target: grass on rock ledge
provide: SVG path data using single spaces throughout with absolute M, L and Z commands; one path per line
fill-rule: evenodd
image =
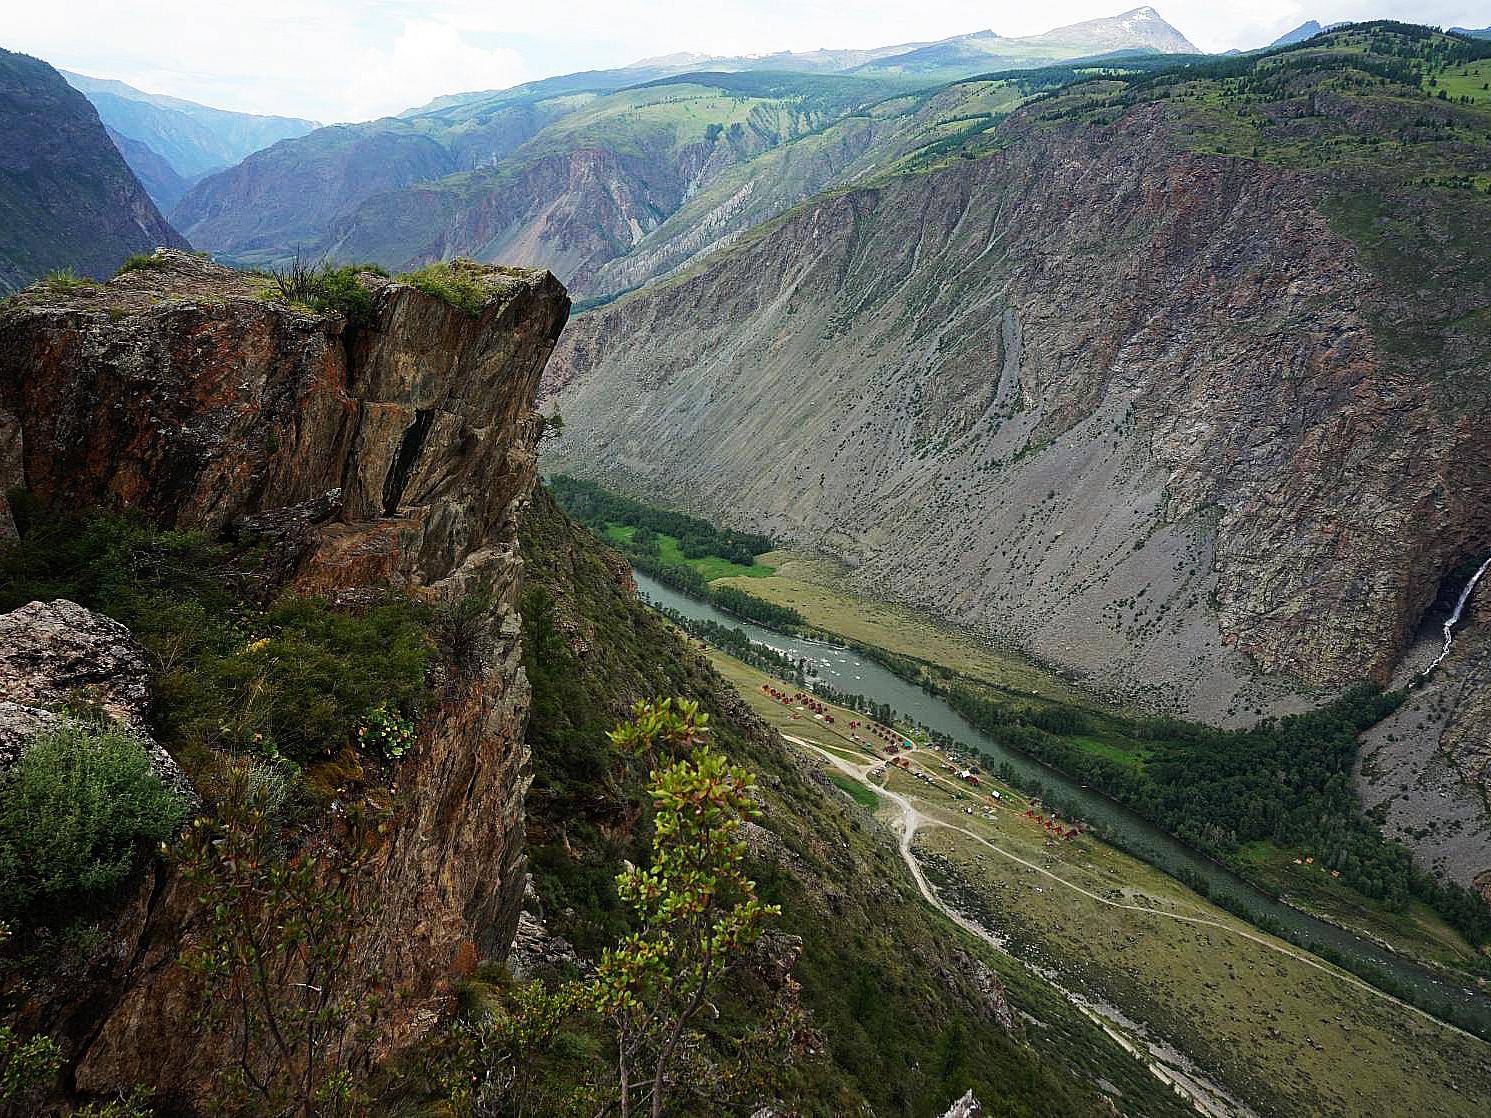
M 0 551 L 0 613 L 35 600 L 69 599 L 125 624 L 148 654 L 155 696 L 150 718 L 156 736 L 189 772 L 218 752 L 245 752 L 310 768 L 345 754 L 371 719 L 413 719 L 425 703 L 435 652 L 430 608 L 390 591 L 357 608 L 340 608 L 323 598 L 286 593 L 265 604 L 252 599 L 245 587 L 255 557 L 191 532 L 158 530 L 134 515 L 98 511 L 82 516 L 50 513 L 23 495 L 15 501 L 20 541 Z

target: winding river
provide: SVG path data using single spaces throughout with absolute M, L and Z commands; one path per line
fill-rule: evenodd
M 743 630 L 752 641 L 811 664 L 820 679 L 841 691 L 861 694 L 892 706 L 899 714 L 939 734 L 979 749 L 993 769 L 1008 763 L 1021 777 L 1040 780 L 1062 804 L 1077 808 L 1083 818 L 1116 837 L 1122 848 L 1172 875 L 1205 880 L 1214 895 L 1231 894 L 1252 911 L 1288 929 L 1299 944 L 1315 950 L 1329 949 L 1377 968 L 1435 1004 L 1448 1005 L 1451 1023 L 1491 1028 L 1491 994 L 1448 979 L 1377 944 L 1278 901 L 1218 863 L 1196 851 L 1114 801 L 978 731 L 942 700 L 854 651 L 812 639 L 781 634 L 727 614 L 708 603 L 673 590 L 634 569 L 638 589 L 647 600 L 694 619 L 708 620 Z

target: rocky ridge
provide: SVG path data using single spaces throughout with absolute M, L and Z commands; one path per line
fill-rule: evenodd
M 521 569 L 515 528 L 534 481 L 537 430 L 531 407 L 538 377 L 569 311 L 564 289 L 547 273 L 472 266 L 465 273 L 487 296 L 473 315 L 405 284 L 365 276 L 374 303 L 370 323 L 351 331 L 340 316 L 318 315 L 270 301 L 255 280 L 181 253 L 165 252 L 108 284 L 65 294 L 33 291 L 0 312 L 0 443 L 12 448 L 3 484 L 64 507 L 127 506 L 166 526 L 217 532 L 260 532 L 284 585 L 333 596 L 390 584 L 437 603 L 488 590 L 479 670 L 460 686 L 449 686 L 417 726 L 418 745 L 397 773 L 403 807 L 377 853 L 373 884 L 380 899 L 377 922 L 358 943 L 355 972 L 395 993 L 374 1034 L 357 1040 L 367 1061 L 405 1048 L 437 1021 L 463 968 L 480 955 L 502 957 L 513 937 L 523 888 L 523 795 L 530 777 L 524 734 L 530 691 L 522 667 L 516 605 Z M 80 1090 L 103 1093 L 150 1081 L 161 1096 L 189 1104 L 225 1066 L 225 1055 L 181 1025 L 199 997 L 195 977 L 175 965 L 194 905 L 191 890 L 160 867 L 121 914 L 93 961 L 87 989 L 52 989 L 26 1011 L 34 1029 L 70 1039 L 71 1082 Z

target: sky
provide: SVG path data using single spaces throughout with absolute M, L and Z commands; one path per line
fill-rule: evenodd
M 625 65 L 644 57 L 683 51 L 718 54 L 866 47 L 936 39 L 988 28 L 1008 37 L 1028 34 L 1137 7 L 1133 0 L 984 0 L 695 0 L 683 3 L 627 0 L 217 0 L 0 0 L 0 47 L 41 57 L 59 68 L 120 80 L 140 88 L 233 110 L 299 116 L 326 123 L 372 119 L 424 103 L 441 94 L 503 87 L 557 74 Z M 1481 0 L 1159 0 L 1151 6 L 1204 51 L 1259 47 L 1303 22 L 1394 18 L 1442 26 L 1491 24 L 1491 6 Z

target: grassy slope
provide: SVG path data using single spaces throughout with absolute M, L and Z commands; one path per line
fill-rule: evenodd
M 1150 911 L 1137 912 L 1106 905 L 950 829 L 933 827 L 919 833 L 915 848 L 952 899 L 1010 940 L 1016 953 L 1054 971 L 1063 983 L 1149 1027 L 1155 1038 L 1173 1043 L 1261 1113 L 1291 1115 L 1388 1113 L 1473 1114 L 1491 1083 L 1486 1044 L 1457 1034 L 1365 990 L 1333 967 L 1314 967 L 1291 954 L 1295 949 L 1241 921 L 1157 870 L 1088 836 L 1048 848 L 1043 829 L 1023 816 L 1031 802 L 1016 790 L 990 779 L 1002 794 L 997 803 L 950 782 L 929 784 L 889 769 L 884 781 L 933 819 L 952 823 L 1098 897 Z M 778 704 L 758 690 L 766 676 L 717 652 L 714 663 L 770 724 L 851 759 L 866 760 L 842 734 Z M 912 761 L 917 770 L 941 774 L 940 759 L 919 750 Z M 1200 918 L 1206 925 L 1182 923 L 1151 912 Z M 854 716 L 839 710 L 841 726 Z
M 1086 699 L 1058 677 L 1018 657 L 1004 654 L 950 626 L 938 623 L 893 602 L 866 600 L 848 588 L 845 568 L 835 560 L 782 550 L 765 554 L 758 561 L 774 570 L 768 577 L 757 577 L 750 583 L 725 581 L 774 603 L 798 609 L 813 626 L 833 635 L 872 646 L 965 675 L 1005 691 L 1083 703 Z
M 756 579 L 770 577 L 774 570 L 767 562 L 759 561 L 749 567 L 718 556 L 708 555 L 690 559 L 684 555 L 677 537 L 663 533 L 657 533 L 657 552 L 659 560 L 667 565 L 691 567 L 709 582 L 727 578 L 740 577 Z M 609 524 L 605 532 L 606 539 L 613 543 L 631 543 L 637 528 L 627 525 Z M 749 589 L 749 583 L 742 588 Z
M 768 792 L 765 825 L 779 836 L 787 855 L 756 868 L 764 889 L 784 905 L 783 929 L 804 940 L 797 973 L 830 1059 L 804 1072 L 808 1094 L 805 1113 L 849 1115 L 865 1100 L 881 1115 L 931 1115 L 970 1085 L 1000 1115 L 1105 1114 L 1096 1084 L 1101 1078 L 1121 1090 L 1128 1114 L 1179 1114 L 1184 1108 L 1143 1069 L 1049 988 L 947 924 L 923 905 L 901 868 L 890 835 L 836 787 L 794 759 L 702 658 L 692 653 L 667 625 L 621 589 L 625 566 L 586 532 L 570 524 L 540 491 L 522 529 L 527 583 L 524 605 L 525 646 L 535 701 L 530 728 L 536 780 L 529 800 L 531 856 L 538 889 L 557 930 L 592 953 L 622 928 L 611 882 L 622 857 L 639 857 L 646 844 L 640 774 L 612 754 L 604 735 L 636 698 L 664 694 L 695 695 L 710 709 L 721 748 L 759 773 Z M 973 958 L 983 959 L 1004 979 L 1012 1005 L 1042 1023 L 1012 1037 L 997 1025 L 969 975 Z

